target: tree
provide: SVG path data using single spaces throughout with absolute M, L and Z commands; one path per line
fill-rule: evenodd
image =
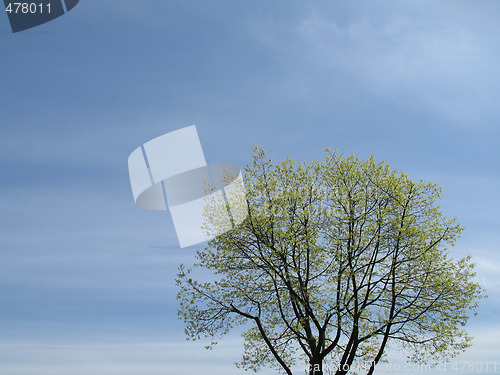
M 410 361 L 447 360 L 467 348 L 471 339 L 463 328 L 485 292 L 473 281 L 474 273 L 470 257 L 457 260 L 451 259 L 445 246 L 454 244 L 462 229 L 455 219 L 447 219 L 436 204 L 442 191 L 436 184 L 412 181 L 406 174 L 395 171 L 385 162 L 376 163 L 373 157 L 363 161 L 353 156 L 345 157 L 328 150 L 325 161 L 295 162 L 289 158 L 277 164 L 267 159 L 264 151 L 256 147 L 253 166 L 246 168 L 245 182 L 249 216 L 240 226 L 210 241 L 205 251 L 198 251 L 195 267 L 210 270 L 216 275 L 207 281 L 194 281 L 191 270 L 181 265 L 178 277 L 180 308 L 179 315 L 185 321 L 188 338 L 208 337 L 214 340 L 229 332 L 235 325 L 244 325 L 244 355 L 238 366 L 257 371 L 264 365 L 272 365 L 289 375 L 299 359 L 307 361 L 310 375 L 323 375 L 323 363 L 329 357 L 336 357 L 336 375 L 346 374 L 355 365 L 372 375 L 389 344 L 408 351 Z

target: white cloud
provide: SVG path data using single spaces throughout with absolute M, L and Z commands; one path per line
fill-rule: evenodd
M 105 191 L 86 191 L 84 187 L 62 186 L 55 188 L 39 188 L 27 187 L 6 190 L 0 200 L 0 209 L 6 219 L 3 225 L 0 242 L 3 252 L 0 268 L 0 281 L 3 285 L 85 289 L 112 290 L 122 288 L 134 289 L 149 288 L 165 288 L 173 283 L 179 263 L 192 261 L 195 250 L 176 248 L 177 241 L 172 223 L 167 212 L 145 212 L 134 206 L 132 195 L 124 185 L 126 196 L 112 195 Z M 170 248 L 154 248 L 155 245 L 172 245 Z
M 33 342 L 0 342 L 0 373 L 15 375 L 90 375 L 149 375 L 184 374 L 188 375 L 209 374 L 216 374 L 229 375 L 246 373 L 234 367 L 234 362 L 239 361 L 242 350 L 241 339 L 231 338 L 220 343 L 212 350 L 204 350 L 204 343 L 198 342 L 142 342 L 120 343 L 115 342 L 105 343 L 67 343 L 61 342 L 55 343 Z M 270 374 L 274 372 L 262 372 L 263 375 Z
M 294 26 L 269 21 L 260 23 L 255 27 L 257 38 L 295 60 L 308 61 L 305 65 L 310 69 L 312 63 L 317 67 L 316 74 L 320 74 L 327 80 L 346 71 L 358 77 L 358 81 L 374 94 L 387 99 L 400 102 L 414 110 L 431 112 L 458 123 L 481 127 L 485 119 L 493 113 L 498 113 L 495 99 L 498 95 L 498 64 L 500 56 L 494 47 L 497 41 L 481 28 L 477 17 L 469 17 L 450 3 L 422 3 L 405 6 L 393 3 L 373 5 L 364 4 L 367 10 L 361 12 L 350 8 L 348 22 L 338 21 L 334 10 L 325 9 L 313 11 L 307 14 Z
M 234 367 L 234 362 L 239 361 L 242 351 L 242 340 L 237 337 L 226 337 L 212 350 L 204 350 L 204 342 L 78 342 L 68 342 L 0 341 L 0 373 L 15 375 L 129 375 L 147 375 L 184 374 L 188 375 L 209 374 L 233 375 L 247 373 Z M 496 362 L 497 370 L 500 365 L 497 348 L 500 347 L 500 326 L 493 327 L 473 329 L 469 331 L 474 337 L 473 346 L 446 365 L 447 371 L 442 373 L 457 373 L 451 367 L 456 362 L 459 366 L 470 361 L 484 365 L 489 362 L 490 366 Z M 406 363 L 404 353 L 391 350 L 388 354 L 388 360 L 392 365 L 399 364 L 403 369 Z M 277 374 L 271 370 L 264 370 L 259 374 L 266 375 Z M 297 366 L 294 370 L 301 374 L 301 367 Z
M 500 273 L 500 259 L 496 259 L 492 256 L 487 258 L 483 256 L 484 257 L 478 257 L 474 256 L 473 260 L 476 264 L 475 270 L 477 275 L 477 279 L 480 285 L 485 288 L 490 295 L 500 293 L 500 279 L 497 277 Z

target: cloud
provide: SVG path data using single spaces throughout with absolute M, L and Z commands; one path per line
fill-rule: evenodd
M 180 263 L 192 260 L 194 249 L 176 249 L 177 241 L 171 220 L 166 212 L 152 212 L 147 214 L 134 206 L 127 180 L 119 190 L 108 191 L 68 184 L 56 187 L 23 187 L 5 189 L 0 201 L 3 233 L 0 242 L 3 252 L 0 268 L 0 282 L 4 285 L 41 288 L 46 287 L 60 289 L 74 288 L 107 291 L 129 289 L 152 289 L 165 288 L 173 282 L 177 267 Z M 151 247 L 171 245 L 168 249 Z
M 241 340 L 230 338 L 209 351 L 204 349 L 204 344 L 200 342 L 130 342 L 126 343 L 110 342 L 105 343 L 43 342 L 0 342 L 0 373 L 10 374 L 37 375 L 65 375 L 69 374 L 80 375 L 134 375 L 138 374 L 147 375 L 183 374 L 192 375 L 203 373 L 228 375 L 245 373 L 237 369 L 232 364 L 240 359 L 241 351 Z
M 396 102 L 415 111 L 425 111 L 456 123 L 479 127 L 493 114 L 499 115 L 495 99 L 498 95 L 499 78 L 497 73 L 500 55 L 494 47 L 496 42 L 491 36 L 491 30 L 483 30 L 479 19 L 469 17 L 450 3 L 433 3 L 431 8 L 427 2 L 404 6 L 390 2 L 388 4 L 373 6 L 367 4 L 359 10 L 349 7 L 346 18 L 338 18 L 335 13 L 343 11 L 338 9 L 310 9 L 293 25 L 273 21 L 261 22 L 255 28 L 257 37 L 295 61 L 303 61 L 305 66 L 315 65 L 317 73 L 334 83 L 333 77 L 343 71 L 356 77 L 355 81 L 373 94 L 385 99 Z
M 490 296 L 491 298 L 491 294 L 500 295 L 500 279 L 497 278 L 500 273 L 500 259 L 497 259 L 493 256 L 486 257 L 482 256 L 476 256 L 472 259 L 476 265 L 475 270 L 477 274 L 477 279 L 480 285 L 485 288 Z
M 151 375 L 177 374 L 196 375 L 201 373 L 229 375 L 246 373 L 232 364 L 240 359 L 242 348 L 241 337 L 226 337 L 213 350 L 205 351 L 203 342 L 136 341 L 130 338 L 128 342 L 64 342 L 51 340 L 42 342 L 16 340 L 10 341 L 0 340 L 0 372 L 8 374 L 39 375 L 65 375 L 70 373 L 76 375 L 134 375 L 138 374 Z M 483 364 L 498 361 L 497 349 L 500 345 L 500 325 L 491 327 L 474 329 L 469 332 L 475 336 L 473 346 L 447 364 L 445 373 L 455 373 L 452 369 L 453 362 L 461 365 L 470 361 Z M 403 369 L 407 359 L 403 352 L 388 351 L 388 360 L 394 366 L 397 362 Z M 265 370 L 260 374 L 267 375 L 275 374 L 275 371 Z M 294 370 L 298 372 L 302 367 L 297 366 Z

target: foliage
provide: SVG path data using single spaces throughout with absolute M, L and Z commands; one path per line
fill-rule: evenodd
M 186 334 L 193 339 L 208 337 L 215 339 L 229 332 L 234 326 L 244 324 L 244 355 L 238 366 L 257 371 L 264 365 L 274 365 L 289 375 L 302 355 L 311 366 L 310 374 L 322 374 L 321 366 L 327 356 L 338 356 L 339 374 L 343 374 L 356 363 L 368 361 L 376 364 L 381 360 L 389 342 L 399 345 L 408 350 L 410 361 L 421 361 L 447 359 L 468 348 L 471 339 L 464 330 L 470 311 L 474 311 L 484 291 L 473 280 L 473 266 L 469 257 L 455 261 L 449 257 L 445 246 L 454 244 L 462 229 L 455 219 L 447 219 L 436 204 L 442 192 L 436 184 L 412 181 L 406 174 L 395 171 L 385 162 L 376 163 L 373 157 L 363 161 L 353 156 L 345 157 L 328 150 L 325 161 L 295 162 L 289 158 L 277 164 L 267 159 L 264 151 L 256 147 L 253 165 L 246 168 L 245 182 L 249 216 L 240 226 L 210 241 L 206 249 L 197 253 L 197 267 L 210 270 L 217 276 L 205 282 L 193 280 L 191 269 L 181 266 L 178 277 L 180 304 L 179 316 L 186 322 Z M 367 373 L 373 373 L 373 364 Z

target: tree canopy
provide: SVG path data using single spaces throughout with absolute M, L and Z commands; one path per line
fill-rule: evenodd
M 328 149 L 324 161 L 296 162 L 289 158 L 275 165 L 261 148 L 255 148 L 253 165 L 246 167 L 245 180 L 248 216 L 241 225 L 209 242 L 206 250 L 197 252 L 197 262 L 194 267 L 210 270 L 214 276 L 204 281 L 195 279 L 193 268 L 180 267 L 178 276 L 180 308 L 179 315 L 185 321 L 187 337 L 194 339 L 207 337 L 215 341 L 239 324 L 244 328 L 244 354 L 238 366 L 257 371 L 263 366 L 272 366 L 289 375 L 302 370 L 296 367 L 300 360 L 309 363 L 309 374 L 323 374 L 323 363 L 329 356 L 337 361 L 337 375 L 345 374 L 357 364 L 367 362 L 366 373 L 371 374 L 390 345 L 407 351 L 411 361 L 445 360 L 468 348 L 471 339 L 463 328 L 484 292 L 474 280 L 473 264 L 469 257 L 456 260 L 450 257 L 447 248 L 455 243 L 462 230 L 456 219 L 447 219 L 438 205 L 441 191 L 437 184 L 411 180 L 407 174 L 390 169 L 389 163 L 375 161 L 373 157 L 363 161 L 353 156 L 340 155 Z

